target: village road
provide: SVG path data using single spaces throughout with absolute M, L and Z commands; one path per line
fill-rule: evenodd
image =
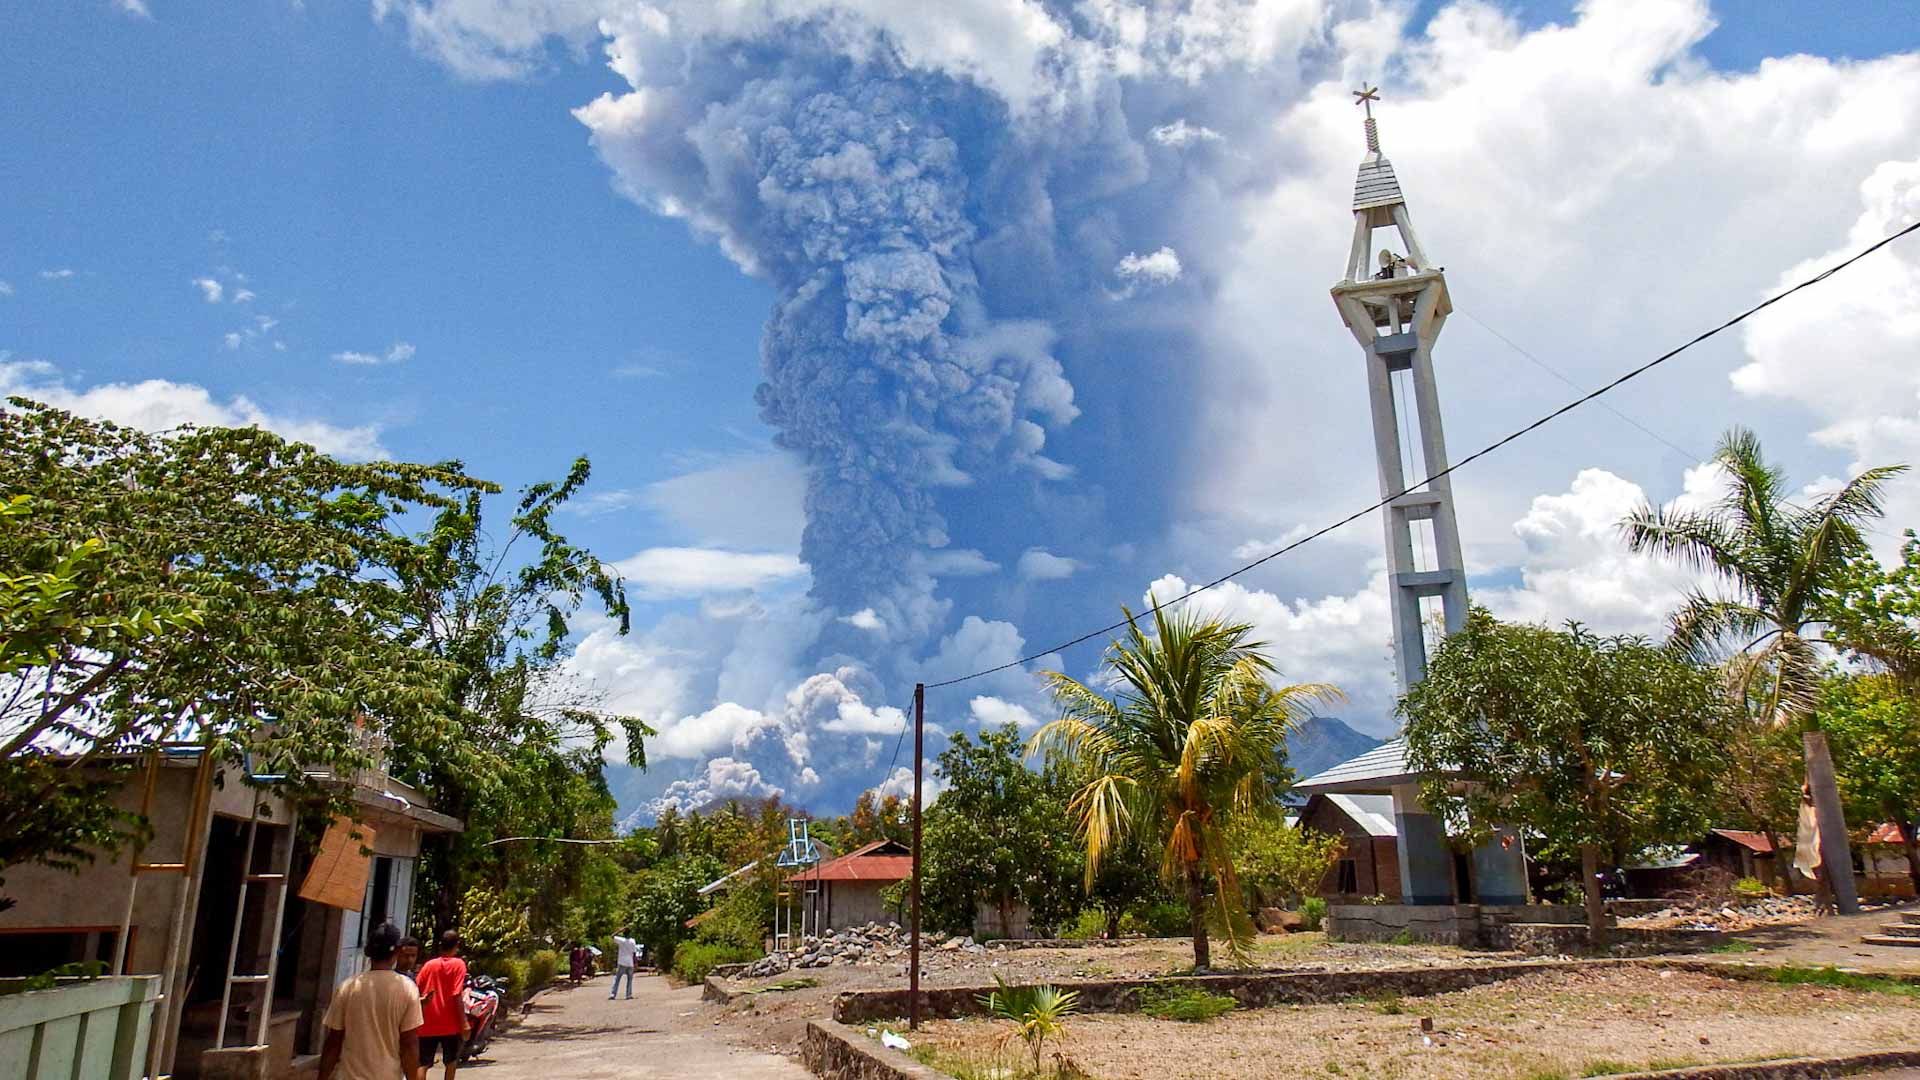
M 811 1074 L 795 1062 L 774 1054 L 729 1045 L 713 1028 L 709 1010 L 700 1009 L 701 987 L 673 989 L 661 975 L 636 977 L 633 999 L 608 1000 L 609 977 L 600 975 L 578 988 L 562 987 L 537 995 L 527 1019 L 494 1041 L 484 1058 L 458 1070 L 460 1076 L 478 1080 L 652 1080 L 723 1077 L 740 1080 L 811 1080 Z

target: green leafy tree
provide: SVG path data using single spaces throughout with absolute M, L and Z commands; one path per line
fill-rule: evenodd
M 1272 812 L 1264 815 L 1242 817 L 1229 829 L 1229 837 L 1242 883 L 1249 888 L 1254 906 L 1268 906 L 1267 899 L 1273 899 L 1292 907 L 1314 893 L 1344 851 L 1344 838 L 1288 824 L 1280 813 Z
M 1122 935 L 1122 922 L 1130 914 L 1141 916 L 1151 905 L 1173 902 L 1167 883 L 1162 879 L 1158 850 L 1144 837 L 1136 832 L 1122 838 L 1104 853 L 1085 896 L 1087 905 L 1100 911 L 1105 920 L 1105 933 L 1110 940 Z
M 977 903 L 990 904 L 997 914 L 1000 936 L 1009 936 L 1014 905 L 1025 902 L 1036 925 L 1050 927 L 1065 923 L 1074 913 L 1083 865 L 1081 851 L 1061 829 L 1072 790 L 1055 774 L 1037 773 L 1024 764 L 1022 742 L 1016 726 L 981 731 L 977 741 L 957 732 L 938 759 L 937 770 L 947 786 L 923 818 L 923 918 L 949 931 L 962 932 L 972 927 Z
M 580 611 L 591 600 L 625 633 L 629 611 L 621 582 L 598 558 L 557 531 L 552 517 L 589 480 L 589 464 L 583 457 L 561 481 L 533 484 L 520 495 L 499 541 L 490 541 L 484 493 L 476 490 L 438 509 L 430 527 L 393 570 L 393 584 L 412 601 L 396 620 L 396 633 L 441 663 L 450 674 L 451 707 L 438 740 L 396 744 L 391 758 L 394 774 L 427 790 L 443 811 L 468 821 L 468 830 L 430 846 L 423 854 L 422 902 L 430 925 L 451 926 L 459 920 L 458 901 L 477 883 L 507 894 L 528 907 L 534 934 L 544 938 L 564 930 L 566 904 L 595 864 L 610 857 L 596 846 L 567 841 L 612 839 L 614 803 L 606 785 L 603 761 L 617 742 L 630 765 L 645 767 L 644 738 L 652 732 L 637 718 L 604 712 L 592 690 L 570 681 L 562 666 Z
M 1316 703 L 1338 695 L 1331 687 L 1308 684 L 1275 687 L 1269 682 L 1274 670 L 1246 625 L 1206 618 L 1184 610 L 1173 614 L 1156 605 L 1150 634 L 1129 611 L 1127 638 L 1110 643 L 1102 662 L 1115 693 L 1111 698 L 1059 672 L 1045 674 L 1062 715 L 1035 735 L 1029 751 L 1079 770 L 1087 778 L 1074 796 L 1069 811 L 1086 851 L 1085 879 L 1090 886 L 1108 852 L 1130 835 L 1150 836 L 1161 850 L 1160 870 L 1167 882 L 1185 887 L 1197 969 L 1210 967 L 1206 883 L 1210 874 L 1217 884 L 1214 908 L 1231 957 L 1244 963 L 1253 932 L 1240 904 L 1240 888 L 1226 831 L 1233 814 L 1255 815 L 1271 808 L 1277 795 L 1271 783 L 1288 729 Z
M 1828 640 L 1890 675 L 1898 689 L 1909 697 L 1920 695 L 1920 539 L 1913 530 L 1906 530 L 1898 564 L 1885 570 L 1870 553 L 1858 553 L 1849 563 L 1838 586 L 1822 598 L 1821 614 L 1829 628 Z
M 708 855 L 685 855 L 666 860 L 642 875 L 637 887 L 631 922 L 635 938 L 647 946 L 657 968 L 664 969 L 672 963 L 674 949 L 692 933 L 685 926 L 686 921 L 705 910 L 705 902 L 698 894 L 699 889 L 725 872 L 720 861 Z
M 1920 820 L 1920 711 L 1909 691 L 1890 675 L 1835 677 L 1828 682 L 1820 710 L 1821 725 L 1832 736 L 1840 785 L 1853 812 L 1872 820 L 1884 818 L 1899 826 L 1916 891 L 1920 891 L 1920 840 L 1916 835 Z
M 1737 427 L 1722 437 L 1713 460 L 1726 472 L 1727 489 L 1716 504 L 1706 510 L 1643 506 L 1622 524 L 1631 551 L 1658 553 L 1715 576 L 1719 591 L 1693 590 L 1671 620 L 1671 643 L 1702 660 L 1729 658 L 1733 700 L 1744 705 L 1757 701 L 1756 722 L 1787 728 L 1815 724 L 1822 676 L 1818 631 L 1832 612 L 1836 595 L 1847 590 L 1852 564 L 1867 551 L 1861 528 L 1882 515 L 1882 492 L 1887 482 L 1905 470 L 1904 464 L 1867 469 L 1805 509 L 1789 502 L 1785 473 L 1766 463 L 1757 436 Z M 1809 786 L 1821 819 L 1820 844 L 1824 866 L 1851 866 L 1840 794 L 1829 779 L 1832 769 L 1826 740 L 1809 735 L 1804 742 Z M 1858 910 L 1850 873 L 1829 875 L 1842 911 Z
M 1731 714 L 1716 674 L 1636 637 L 1599 637 L 1573 623 L 1563 630 L 1498 622 L 1482 608 L 1473 608 L 1463 629 L 1444 640 L 1423 677 L 1401 701 L 1409 766 L 1427 776 L 1422 799 L 1438 813 L 1476 835 L 1490 832 L 1494 823 L 1527 828 L 1546 837 L 1549 846 L 1580 853 L 1590 930 L 1596 945 L 1605 943 L 1604 910 L 1597 877 L 1603 856 L 1632 851 L 1653 843 L 1691 840 L 1709 827 L 1715 780 L 1724 769 L 1724 745 Z
M 0 675 L 0 867 L 31 861 L 67 867 L 116 846 L 140 826 L 105 803 L 115 786 L 108 761 L 170 739 L 191 738 L 229 766 L 251 759 L 251 774 L 286 776 L 277 786 L 319 798 L 328 796 L 309 771 L 372 765 L 367 732 L 394 743 L 431 745 L 443 731 L 450 667 L 393 632 L 412 599 L 396 583 L 395 572 L 419 556 L 403 525 L 410 515 L 456 506 L 460 495 L 487 489 L 452 466 L 341 463 L 305 445 L 254 429 L 182 429 L 162 436 L 139 432 L 14 398 L 0 414 L 0 493 L 14 510 L 0 529 L 0 565 L 7 568 L 6 668 Z

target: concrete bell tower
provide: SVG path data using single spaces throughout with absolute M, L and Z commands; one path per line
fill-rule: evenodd
M 1330 292 L 1342 319 L 1361 347 L 1367 380 L 1380 492 L 1385 499 L 1384 522 L 1397 679 L 1402 694 L 1425 676 L 1430 627 L 1441 637 L 1463 629 L 1468 611 L 1466 579 L 1450 481 L 1446 476 L 1410 487 L 1449 468 L 1431 350 L 1452 310 L 1444 269 L 1433 263 L 1417 236 L 1393 167 L 1381 151 L 1377 123 L 1370 113 L 1378 89 L 1365 87 L 1354 95 L 1365 108 L 1366 155 L 1359 167 L 1353 201 L 1353 237 L 1344 277 Z M 1420 776 L 1406 769 L 1403 741 L 1398 739 L 1301 787 L 1360 792 L 1386 790 L 1392 797 L 1403 903 L 1434 905 L 1466 900 L 1445 826 L 1420 801 Z M 1470 852 L 1473 893 L 1482 905 L 1523 905 L 1528 899 L 1524 851 L 1514 831 L 1499 827 L 1492 838 Z M 1401 250 L 1383 247 L 1373 256 L 1376 235 L 1388 228 Z
M 1402 693 L 1423 677 L 1427 658 L 1426 627 L 1436 613 L 1448 634 L 1463 628 L 1467 613 L 1466 581 L 1449 478 L 1443 477 L 1400 495 L 1411 483 L 1449 468 L 1431 351 L 1452 309 L 1444 270 L 1431 262 L 1416 233 L 1392 165 L 1381 152 L 1377 124 L 1370 111 L 1378 91 L 1370 87 L 1355 94 L 1368 111 L 1365 123 L 1367 154 L 1359 168 L 1353 201 L 1354 231 L 1344 279 L 1330 291 L 1342 318 L 1363 349 L 1381 496 L 1393 497 L 1384 512 L 1398 683 Z M 1371 257 L 1376 231 L 1391 228 L 1402 251 L 1381 247 L 1376 260 Z

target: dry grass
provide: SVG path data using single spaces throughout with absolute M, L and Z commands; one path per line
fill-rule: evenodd
M 1366 1001 L 1236 1012 L 1203 1024 L 1161 1021 L 1138 1015 L 1085 1016 L 1072 1021 L 1062 1049 L 1088 1074 L 1101 1080 L 1302 1077 L 1344 1077 L 1359 1080 L 1562 1080 L 1634 1069 L 1920 1046 L 1920 1001 L 1907 997 L 1831 987 L 1732 981 L 1704 974 L 1633 967 L 1539 974 L 1455 993 L 1403 1000 L 1399 1011 Z M 990 1051 L 1000 1032 L 988 1020 L 939 1021 L 921 1030 L 919 1042 L 937 1059 L 976 1060 Z M 1423 1036 L 1420 1019 L 1432 1018 L 1434 1031 Z

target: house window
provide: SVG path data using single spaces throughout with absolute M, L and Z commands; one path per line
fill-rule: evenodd
M 1359 891 L 1357 875 L 1357 860 L 1349 858 L 1344 858 L 1338 861 L 1338 883 L 1336 891 L 1341 894 L 1357 894 Z
M 364 946 L 368 932 L 374 927 L 390 920 L 394 859 L 386 856 L 374 856 L 372 863 L 354 942 L 355 947 Z
M 0 933 L 0 978 L 34 976 L 69 964 L 90 961 L 111 965 L 114 959 L 118 927 L 51 928 L 43 930 L 10 930 Z

